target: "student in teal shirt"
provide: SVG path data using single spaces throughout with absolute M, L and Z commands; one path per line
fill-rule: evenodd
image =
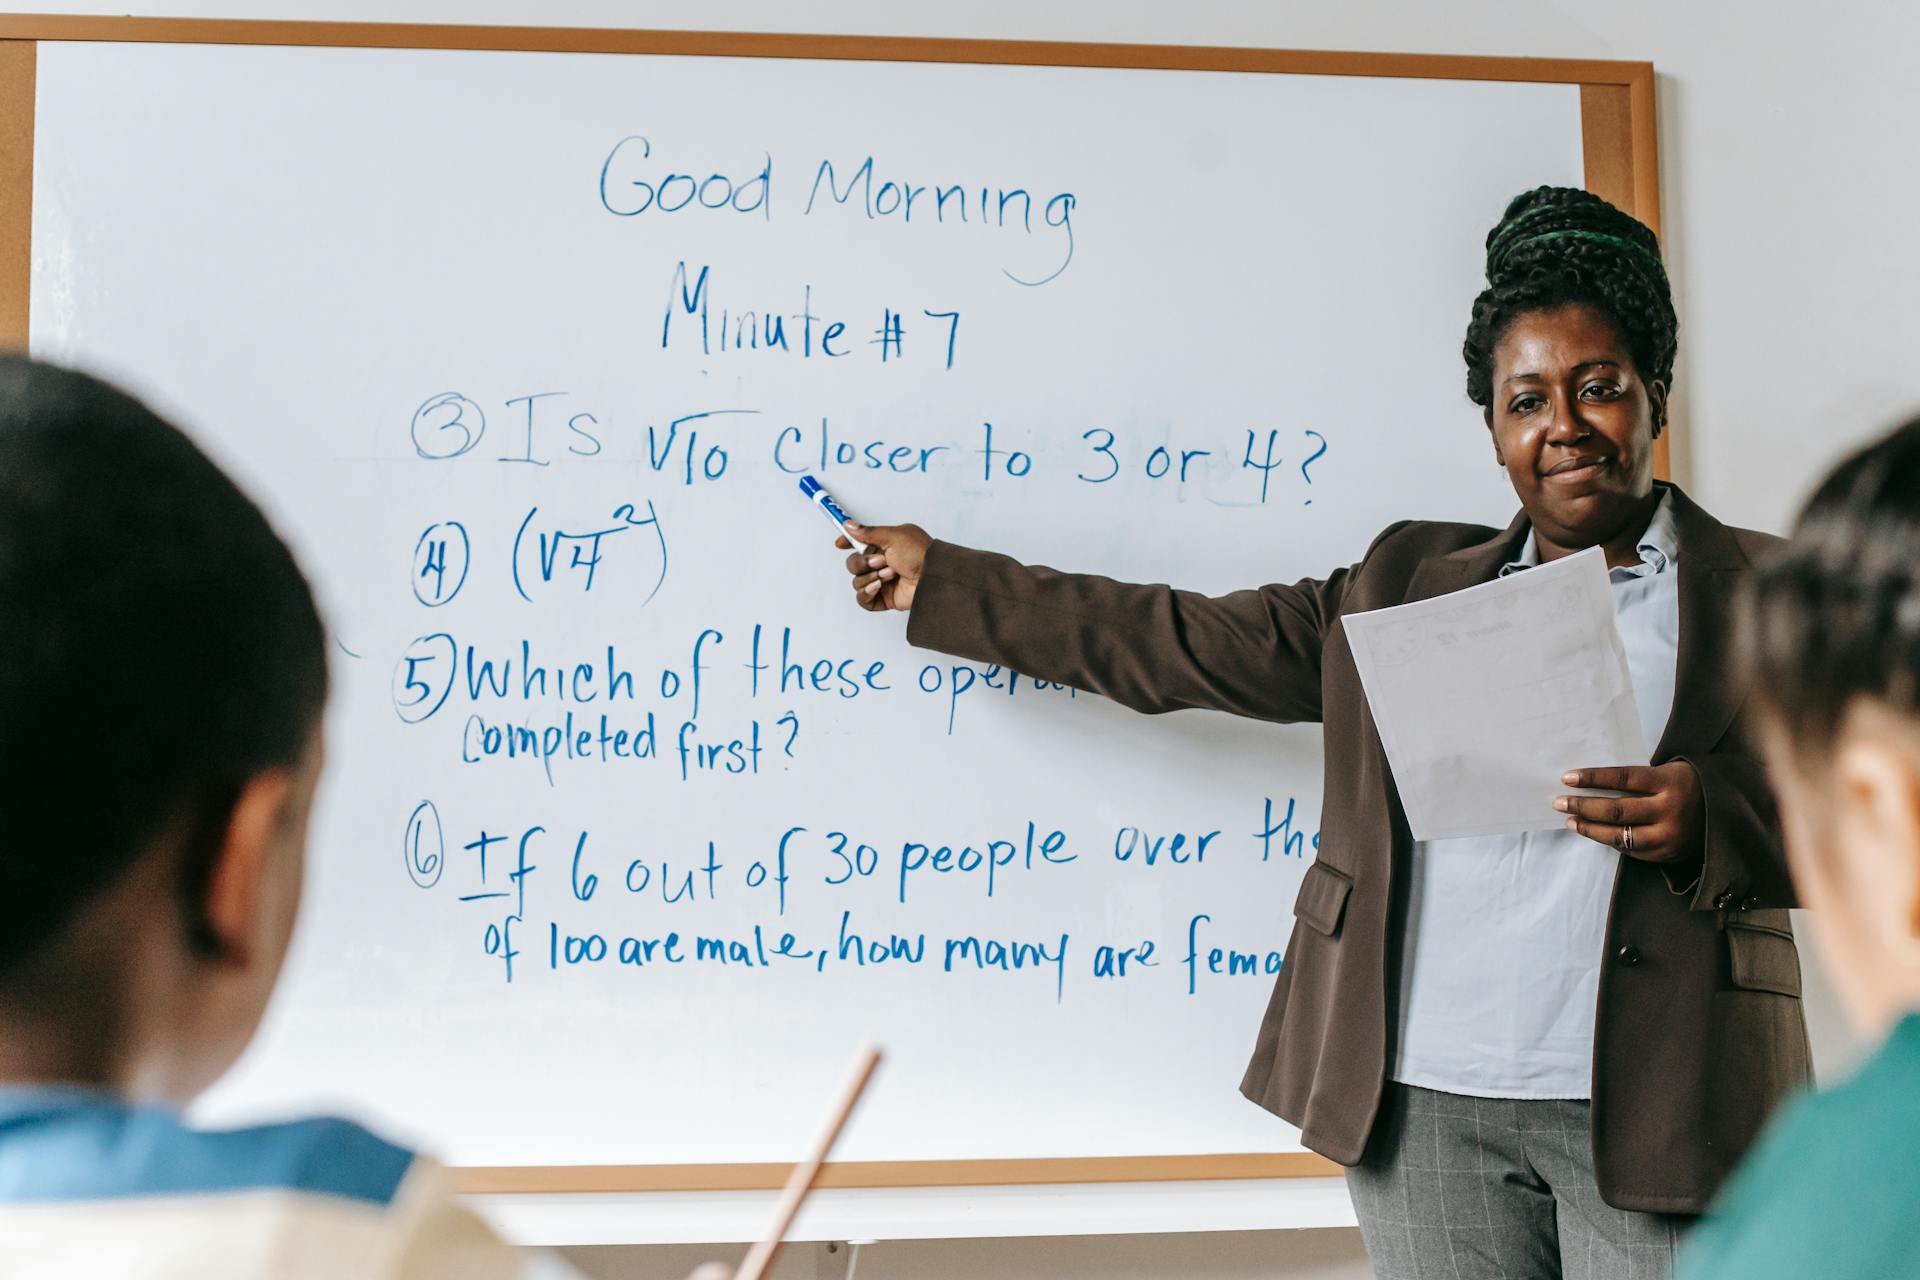
M 1842 463 L 1813 496 L 1783 557 L 1757 578 L 1747 621 L 1793 876 L 1851 1022 L 1881 1048 L 1849 1081 L 1790 1106 L 1730 1183 L 1715 1211 L 1694 1233 L 1681 1257 L 1681 1280 L 1860 1280 L 1920 1276 L 1920 424 L 1918 419 Z

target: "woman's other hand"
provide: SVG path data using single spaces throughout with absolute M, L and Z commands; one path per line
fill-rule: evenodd
M 1621 792 L 1616 796 L 1560 796 L 1555 801 L 1555 809 L 1569 816 L 1567 826 L 1581 835 L 1650 863 L 1682 863 L 1702 855 L 1704 831 L 1704 800 L 1697 772 L 1689 762 L 1677 761 L 1669 764 L 1580 769 L 1566 773 L 1561 780 L 1570 787 Z
M 846 559 L 858 605 L 867 611 L 909 610 L 932 538 L 918 525 L 864 526 L 850 521 L 846 533 L 836 540 L 836 547 L 854 552 Z M 854 538 L 867 547 L 865 551 L 854 550 Z

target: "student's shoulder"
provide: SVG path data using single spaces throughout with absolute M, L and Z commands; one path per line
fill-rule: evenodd
M 208 1132 L 198 1136 L 208 1144 L 209 1165 L 224 1162 L 254 1185 L 329 1195 L 383 1205 L 391 1203 L 417 1158 L 411 1150 L 382 1138 L 358 1124 L 339 1118 L 319 1117 L 250 1128 Z
M 383 1207 L 391 1204 L 415 1161 L 414 1154 L 346 1120 L 319 1118 L 224 1130 L 196 1130 L 169 1109 L 127 1106 L 105 1100 L 47 1107 L 36 1114 L 14 1115 L 0 1126 L 0 1201 L 93 1200 L 274 1190 L 340 1198 Z
M 1920 1168 L 1912 1159 L 1920 1144 L 1920 1095 L 1911 1072 L 1881 1058 L 1850 1081 L 1824 1094 L 1803 1096 L 1783 1111 L 1692 1239 L 1683 1257 L 1682 1280 L 1767 1280 L 1771 1277 L 1896 1274 L 1881 1268 L 1913 1250 L 1912 1224 L 1920 1219 Z

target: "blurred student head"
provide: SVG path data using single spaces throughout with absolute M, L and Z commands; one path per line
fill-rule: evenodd
M 1847 458 L 1820 486 L 1803 511 L 1783 556 L 1758 576 L 1750 597 L 1747 626 L 1793 874 L 1803 900 L 1813 910 L 1816 935 L 1853 1022 L 1864 1032 L 1878 1035 L 1920 1004 L 1920 419 Z
M 0 707 L 0 1076 L 93 1084 L 143 1098 L 182 1103 L 220 1076 L 254 1033 L 287 950 L 299 898 L 305 830 L 321 753 L 318 728 L 327 685 L 323 630 L 306 579 L 264 515 L 188 437 L 141 403 L 89 376 L 16 357 L 0 357 Z

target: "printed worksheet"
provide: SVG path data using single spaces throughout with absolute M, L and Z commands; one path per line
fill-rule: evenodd
M 1519 832 L 1560 826 L 1566 820 L 1551 807 L 1568 768 L 1645 763 L 1649 760 L 1623 644 L 1617 629 L 1603 551 L 1592 548 L 1551 563 L 1431 600 L 1347 616 L 1343 624 L 1415 838 L 1425 840 Z

